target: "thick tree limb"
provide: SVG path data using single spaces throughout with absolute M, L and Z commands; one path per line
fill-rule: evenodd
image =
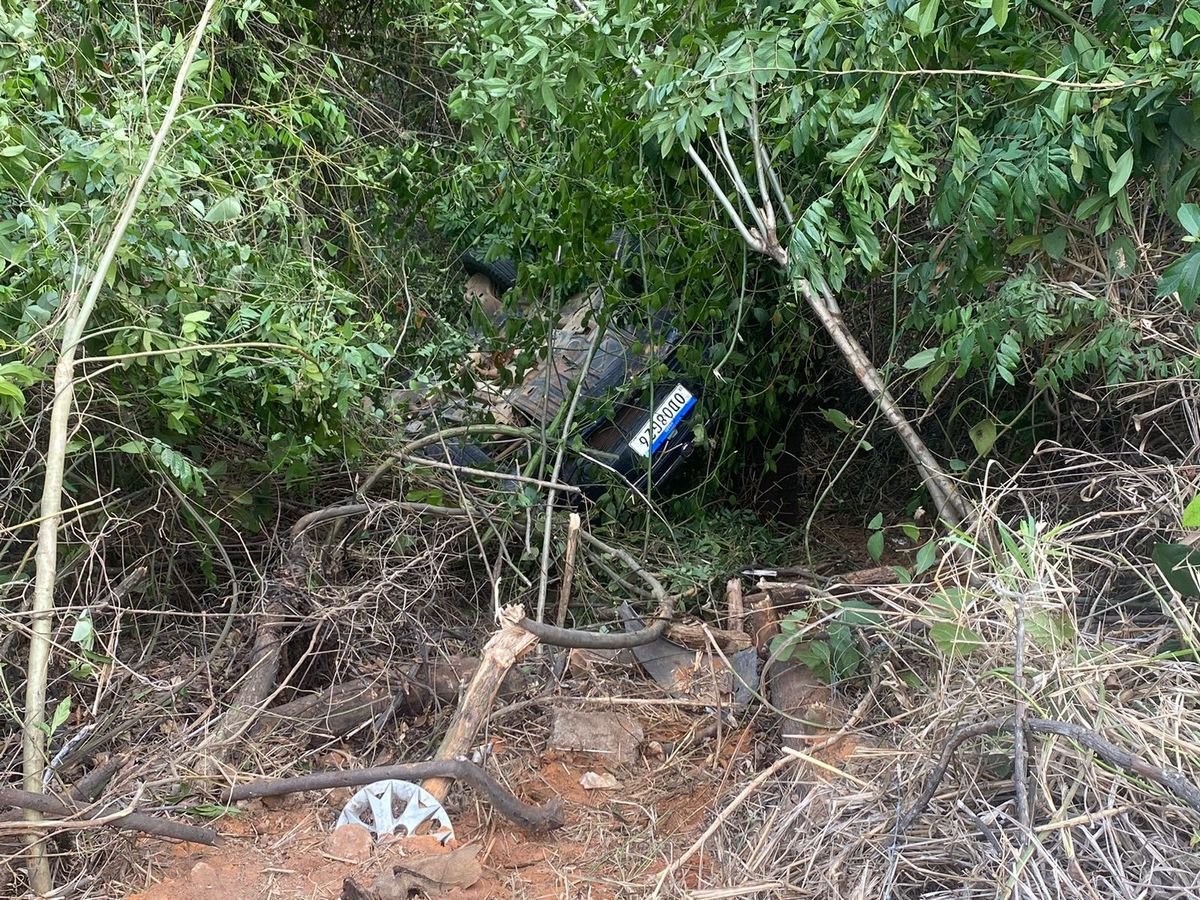
M 8 788 L 0 788 L 0 806 L 19 808 L 56 816 L 60 818 L 77 818 L 84 821 L 101 820 L 93 823 L 125 830 L 134 830 L 159 837 L 210 845 L 216 843 L 217 835 L 213 829 L 194 826 L 136 812 L 119 814 L 120 809 L 110 805 L 88 809 L 77 809 L 49 795 Z
M 498 813 L 526 830 L 537 832 L 549 831 L 561 827 L 564 823 L 561 798 L 555 798 L 540 807 L 525 803 L 517 799 L 483 769 L 466 760 L 436 760 L 364 769 L 317 773 L 311 775 L 253 782 L 232 787 L 226 795 L 226 802 L 231 803 L 254 798 L 281 796 L 293 793 L 366 785 L 381 780 L 396 779 L 414 782 L 434 778 L 458 781 L 469 784 L 487 798 Z
M 460 701 L 436 754 L 437 760 L 455 760 L 469 753 L 479 731 L 490 716 L 503 680 L 517 660 L 532 649 L 537 642 L 536 637 L 520 626 L 523 611 L 518 607 L 505 609 L 506 623 L 491 637 L 483 648 L 481 661 Z M 421 786 L 440 801 L 444 800 L 450 785 L 450 779 L 440 776 L 428 780 Z
M 833 311 L 827 294 L 816 292 L 806 280 L 798 279 L 797 288 L 851 366 L 856 376 L 895 431 L 913 460 L 941 518 L 951 527 L 961 526 L 968 518 L 968 510 L 960 495 L 956 484 L 944 470 L 902 412 L 862 347 L 846 327 L 839 314 Z

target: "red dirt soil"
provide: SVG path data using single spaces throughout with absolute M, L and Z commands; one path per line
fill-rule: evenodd
M 619 790 L 584 790 L 578 782 L 586 771 L 607 771 L 593 759 L 573 754 L 546 754 L 529 758 L 506 751 L 499 761 L 502 775 L 521 797 L 537 803 L 557 794 L 565 801 L 567 826 L 547 836 L 527 835 L 509 825 L 468 794 L 451 795 L 450 810 L 459 844 L 479 843 L 483 877 L 474 886 L 438 895 L 447 898 L 518 898 L 540 900 L 555 898 L 612 898 L 645 896 L 667 860 L 678 856 L 689 846 L 713 811 L 722 788 L 741 778 L 750 747 L 748 731 L 726 735 L 714 759 L 711 745 L 673 763 L 644 758 L 636 768 L 611 772 L 623 783 Z M 222 839 L 218 847 L 141 840 L 143 880 L 129 900 L 212 900 L 216 898 L 263 898 L 321 900 L 340 897 L 343 879 L 351 876 L 364 888 L 393 864 L 424 855 L 449 852 L 430 837 L 404 838 L 375 847 L 370 859 L 359 863 L 331 857 L 324 844 L 349 790 L 247 803 L 242 814 L 215 822 Z M 678 881 L 689 888 L 698 882 L 697 858 L 678 875 Z M 659 724 L 654 741 L 676 738 Z

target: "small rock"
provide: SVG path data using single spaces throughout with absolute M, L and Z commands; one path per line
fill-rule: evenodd
M 364 826 L 352 823 L 347 823 L 336 828 L 325 841 L 323 849 L 328 856 L 357 863 L 365 861 L 371 857 L 374 844 L 373 836 Z
M 197 887 L 204 890 L 218 891 L 223 888 L 222 879 L 214 867 L 205 862 L 198 862 L 190 869 L 189 880 Z
M 618 764 L 631 765 L 637 761 L 638 748 L 644 739 L 643 729 L 637 721 L 614 713 L 604 712 L 585 712 L 563 709 L 554 710 L 548 748 L 552 750 L 592 754 L 602 758 L 606 767 Z
M 622 788 L 622 783 L 612 775 L 607 773 L 600 773 L 589 771 L 584 774 L 580 780 L 580 785 L 587 790 L 614 790 Z

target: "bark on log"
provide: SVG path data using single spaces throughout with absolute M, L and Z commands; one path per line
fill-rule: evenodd
M 753 645 L 751 638 L 745 632 L 720 629 L 700 624 L 672 624 L 667 629 L 665 638 L 688 649 L 695 650 L 710 650 L 709 634 L 720 649 L 728 653 L 732 653 L 747 649 Z
M 770 668 L 768 680 L 771 704 L 778 710 L 782 746 L 806 751 L 811 742 L 803 738 L 826 732 L 837 731 L 838 723 L 829 721 L 832 713 L 832 688 L 819 680 L 807 666 L 794 661 L 775 662 Z
M 732 631 L 743 631 L 745 622 L 745 611 L 743 590 L 741 578 L 736 577 L 728 580 L 726 588 L 726 596 L 728 615 L 727 627 Z
M 464 686 L 471 680 L 479 665 L 479 660 L 471 657 L 451 656 L 413 665 L 409 672 L 390 677 L 385 674 L 358 678 L 332 685 L 325 690 L 296 699 L 262 712 L 254 736 L 261 737 L 276 732 L 305 735 L 314 742 L 344 736 L 376 718 L 391 712 L 403 717 L 417 715 L 438 704 L 455 704 Z M 508 700 L 526 688 L 526 680 L 520 672 L 510 671 L 502 681 L 499 696 Z
M 769 654 L 769 646 L 774 637 L 780 633 L 778 627 L 771 593 L 760 592 L 749 595 L 745 599 L 751 636 L 761 658 L 766 658 Z

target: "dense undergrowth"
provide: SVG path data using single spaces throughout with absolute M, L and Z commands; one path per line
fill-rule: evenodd
M 57 603 L 53 730 L 119 658 L 120 635 L 140 660 L 164 654 L 207 671 L 210 712 L 229 688 L 211 675 L 245 664 L 260 582 L 279 558 L 286 527 L 312 508 L 353 497 L 379 458 L 401 440 L 438 427 L 477 387 L 469 358 L 482 323 L 462 297 L 456 255 L 470 246 L 522 260 L 521 283 L 507 297 L 524 312 L 499 338 L 513 350 L 512 381 L 537 359 L 566 298 L 592 283 L 605 286 L 606 314 L 635 325 L 664 309 L 690 336 L 680 355 L 713 413 L 698 456 L 667 506 L 616 489 L 590 513 L 653 563 L 694 612 L 714 613 L 727 574 L 751 563 L 901 564 L 905 579 L 929 578 L 944 551 L 920 478 L 794 290 L 800 276 L 827 287 L 936 455 L 986 505 L 999 471 L 1017 472 L 1045 440 L 1166 467 L 1194 463 L 1192 386 L 1200 375 L 1200 99 L 1200 0 L 915 0 L 579 4 L 513 0 L 339 4 L 297 0 L 241 0 L 217 5 L 167 147 L 154 169 L 82 344 L 67 461 Z M 0 3 L 0 550 L 5 760 L 15 760 L 24 639 L 55 361 L 64 311 L 86 284 L 165 108 L 197 9 L 194 3 Z M 449 505 L 472 498 L 485 513 L 478 528 L 417 531 L 380 508 L 313 569 L 314 608 L 298 611 L 293 643 L 332 648 L 301 680 L 326 681 L 339 664 L 397 647 L 388 628 L 489 618 L 501 563 L 520 600 L 533 590 L 542 495 L 398 470 L 378 484 L 380 497 Z M 791 260 L 784 271 L 750 254 L 709 183 L 681 151 L 692 146 L 730 193 L 738 176 L 715 162 L 727 142 L 754 181 L 752 123 L 757 117 L 782 196 L 798 219 L 780 230 Z M 1120 570 L 1155 580 L 1147 545 L 1120 545 Z M 851 549 L 813 545 L 814 524 L 831 522 Z M 199 699 L 174 692 L 166 712 L 203 716 Z M 790 519 L 773 525 L 736 506 L 759 501 Z M 635 253 L 613 257 L 614 229 L 637 236 Z M 553 453 L 531 446 L 532 474 L 546 476 Z M 151 625 L 122 618 L 124 607 L 165 613 Z M 1138 528 L 1174 542 L 1179 519 Z M 622 588 L 598 564 L 594 595 Z M 579 626 L 604 618 L 600 605 L 579 611 Z M 1195 487 L 1172 482 L 1169 507 Z

